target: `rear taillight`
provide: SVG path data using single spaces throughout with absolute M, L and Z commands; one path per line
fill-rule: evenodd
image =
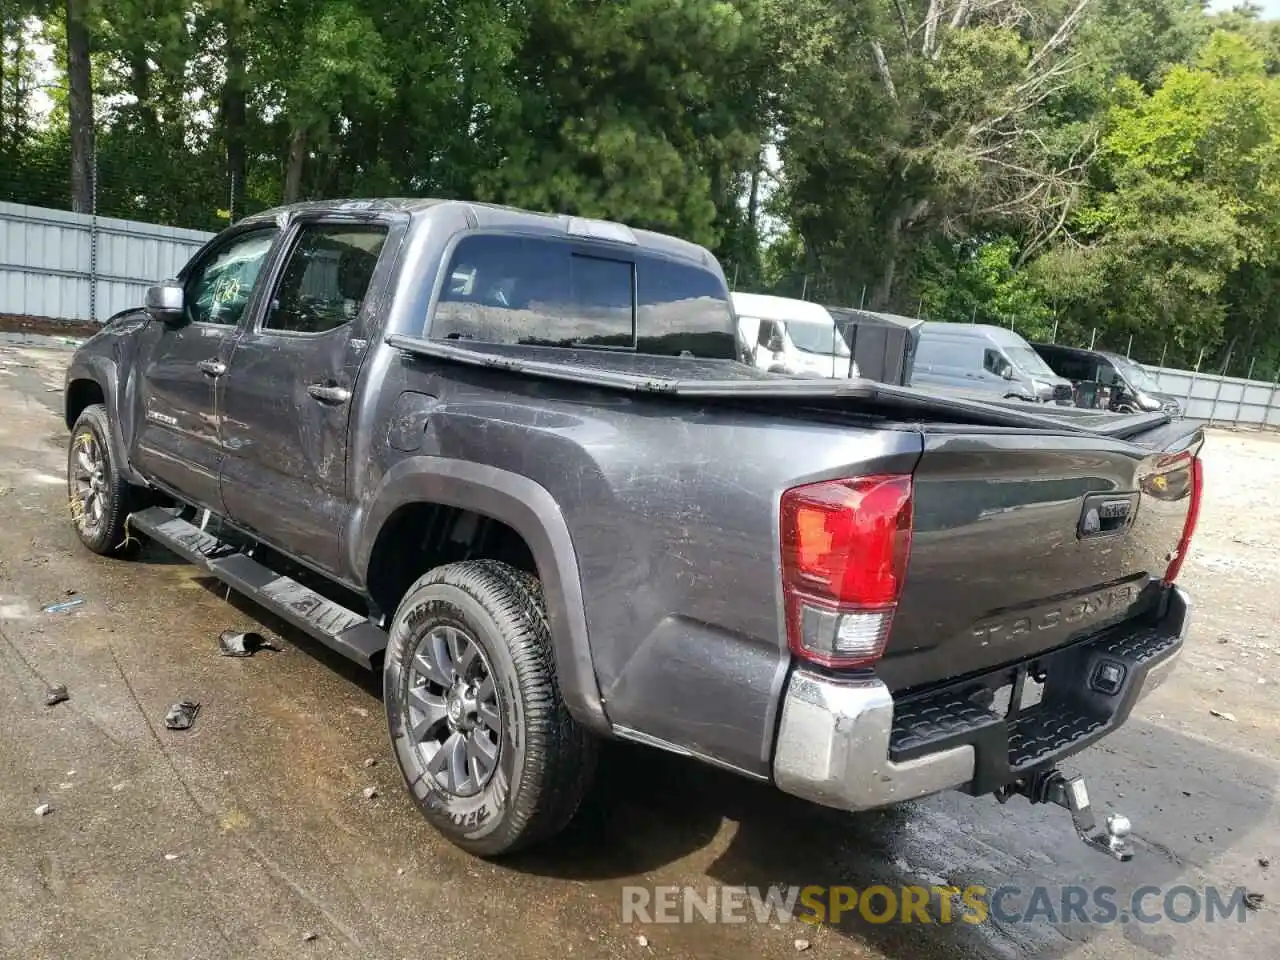
M 788 641 L 794 655 L 827 667 L 851 667 L 875 662 L 883 653 L 905 577 L 910 545 L 912 514 L 912 484 L 910 475 L 874 476 L 809 484 L 784 491 L 781 500 L 782 571 Z
M 1198 520 L 1201 502 L 1203 483 L 1203 467 L 1199 458 L 1187 453 L 1178 455 L 1178 460 L 1186 460 L 1185 466 L 1180 468 L 1187 470 L 1189 475 L 1189 501 L 1183 530 L 1177 547 L 1177 551 L 1168 566 L 1163 579 L 1165 584 L 1170 585 L 1174 583 L 1179 574 L 1188 551 Z

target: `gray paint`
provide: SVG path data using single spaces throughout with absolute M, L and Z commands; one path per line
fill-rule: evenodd
M 1130 488 L 1153 459 L 1153 450 L 1062 426 L 982 427 L 885 420 L 866 389 L 847 400 L 864 412 L 841 408 L 841 397 L 735 399 L 729 389 L 688 399 L 543 379 L 395 349 L 387 336 L 421 337 L 439 287 L 441 265 L 462 231 L 480 229 L 563 236 L 569 220 L 465 203 L 366 201 L 275 210 L 244 223 L 277 222 L 282 232 L 236 336 L 218 349 L 230 372 L 207 386 L 205 419 L 194 415 L 198 380 L 172 371 L 165 381 L 177 426 L 142 420 L 140 410 L 159 387 L 140 385 L 134 371 L 156 370 L 163 357 L 198 358 L 172 331 L 135 313 L 83 346 L 69 376 L 109 376 L 121 383 L 122 445 L 150 476 L 165 470 L 191 499 L 221 500 L 232 521 L 357 591 L 364 586 L 378 532 L 401 505 L 425 502 L 465 507 L 505 522 L 526 538 L 546 591 L 562 692 L 575 717 L 600 733 L 615 728 L 760 776 L 767 776 L 782 689 L 790 662 L 781 613 L 777 515 L 780 493 L 795 484 L 867 473 L 917 471 L 917 541 L 889 657 L 878 670 L 891 688 L 920 685 L 978 667 L 996 655 L 965 641 L 966 631 L 1017 603 L 1032 609 L 1066 593 L 1095 591 L 1117 577 L 1150 580 L 1181 528 L 1181 503 L 1143 510 L 1131 545 L 1119 552 L 1067 543 L 1084 492 Z M 362 312 L 347 332 L 308 338 L 265 338 L 255 332 L 264 295 L 300 218 L 376 219 L 393 229 Z M 722 274 L 706 250 L 637 230 L 639 243 Z M 351 387 L 343 410 L 319 409 L 304 387 L 322 378 Z M 937 419 L 939 407 L 922 401 L 910 409 Z M 1057 561 L 1044 547 L 1053 541 L 1066 552 Z M 221 490 L 208 491 L 208 473 L 221 477 Z M 1033 642 L 1000 653 L 1007 658 L 1025 653 Z

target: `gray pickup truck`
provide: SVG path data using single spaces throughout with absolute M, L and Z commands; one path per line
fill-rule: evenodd
M 1200 503 L 1200 430 L 1159 413 L 1124 416 L 973 401 L 863 380 L 799 380 L 746 366 L 723 272 L 706 249 L 617 224 L 461 202 L 384 200 L 300 204 L 245 219 L 212 239 L 173 281 L 150 289 L 144 307 L 115 316 L 77 351 L 67 373 L 68 483 L 76 531 L 89 550 L 116 555 L 144 537 L 171 549 L 330 647 L 383 674 L 391 747 L 422 813 L 455 844 L 494 857 L 556 833 L 571 819 L 589 783 L 599 740 L 618 737 L 699 759 L 829 807 L 862 811 L 952 788 L 1067 806 L 1083 839 L 1117 856 L 1128 856 L 1123 820 L 1094 824 L 1083 782 L 1055 765 L 1118 727 L 1178 657 L 1188 628 L 1189 600 L 1175 584 Z

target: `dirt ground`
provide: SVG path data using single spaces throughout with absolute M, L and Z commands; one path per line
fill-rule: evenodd
M 1206 447 L 1207 493 L 1200 530 L 1182 579 L 1196 602 L 1194 633 L 1181 666 L 1117 734 L 1075 759 L 1099 807 L 1121 809 L 1133 822 L 1138 856 L 1124 865 L 1083 847 L 1062 810 L 947 794 L 882 813 L 852 817 L 812 807 L 765 787 L 642 748 L 607 749 L 597 787 L 567 836 L 545 849 L 497 866 L 470 858 L 438 839 L 406 801 L 386 745 L 377 680 L 297 634 L 155 548 L 133 561 L 103 561 L 79 547 L 67 518 L 63 480 L 66 433 L 58 412 L 67 346 L 31 337 L 0 336 L 0 958 L 436 958 L 695 957 L 796 956 L 847 958 L 1273 958 L 1280 935 L 1280 817 L 1276 809 L 1280 687 L 1280 437 L 1212 431 Z M 1245 888 L 1264 897 L 1246 921 L 1100 925 L 1048 921 L 937 925 L 871 924 L 857 917 L 819 928 L 797 923 L 639 925 L 622 923 L 622 889 L 626 885 L 943 884 L 1109 886 L 1125 893 L 1143 885 Z M 279 640 L 283 651 L 238 661 L 217 656 L 217 633 L 244 626 Z M 189 695 L 203 704 L 193 730 L 175 734 L 162 726 L 169 704 Z M 45 708 L 46 684 L 67 683 L 71 701 Z M 43 612 L 63 601 L 83 601 L 64 613 Z

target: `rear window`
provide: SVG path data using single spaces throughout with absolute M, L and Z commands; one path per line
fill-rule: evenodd
M 455 248 L 430 329 L 430 337 L 545 346 L 633 349 L 648 353 L 735 358 L 736 333 L 724 283 L 717 273 L 688 264 L 628 251 L 604 251 L 582 244 L 554 239 L 476 234 L 464 237 Z
M 558 346 L 635 347 L 634 265 L 630 262 L 581 253 L 570 243 L 512 236 L 477 235 L 465 237 L 455 248 L 430 333 L 437 338 Z

